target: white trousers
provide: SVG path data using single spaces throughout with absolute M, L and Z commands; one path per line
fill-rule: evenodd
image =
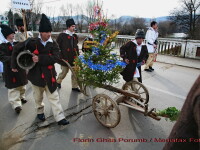
M 8 99 L 10 103 L 11 104 L 13 109 L 15 109 L 17 107 L 22 106 L 21 99 L 25 99 L 25 90 L 26 90 L 25 86 L 21 86 L 16 88 L 10 89 L 8 89 Z
M 50 102 L 54 117 L 57 122 L 65 118 L 62 107 L 59 100 L 59 95 L 56 89 L 53 93 L 51 93 L 46 85 L 43 89 L 43 87 L 39 87 L 34 85 L 32 85 L 33 92 L 33 96 L 35 100 L 36 106 L 37 114 L 41 114 L 44 113 L 44 107 L 43 98 L 43 94 L 45 91 L 48 101 Z

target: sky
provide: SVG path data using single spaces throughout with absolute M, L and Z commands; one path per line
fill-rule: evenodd
M 100 4 L 103 1 L 103 5 L 104 13 L 107 13 L 108 18 L 109 17 L 113 17 L 117 18 L 121 16 L 130 16 L 141 17 L 152 18 L 164 16 L 168 16 L 173 9 L 177 9 L 180 5 L 180 0 L 103 0 L 98 0 Z M 47 12 L 47 8 L 54 8 L 54 16 L 61 15 L 60 10 L 61 4 L 65 6 L 70 3 L 74 5 L 79 4 L 83 5 L 82 6 L 86 5 L 87 2 L 88 4 L 88 0 L 43 0 L 44 4 L 43 5 L 42 12 L 45 13 Z M 8 11 L 10 6 L 11 0 L 0 0 L 0 14 L 2 14 L 6 11 Z M 39 1 L 41 0 L 36 0 Z

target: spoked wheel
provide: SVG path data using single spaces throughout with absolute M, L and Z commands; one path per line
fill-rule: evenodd
M 119 108 L 115 101 L 114 101 L 108 96 L 104 94 L 97 94 L 93 99 L 92 105 L 94 113 L 95 116 L 98 121 L 104 126 L 111 128 L 115 127 L 119 124 L 121 116 Z
M 141 98 L 137 99 L 143 103 L 147 104 L 149 101 L 149 93 L 147 89 L 142 83 L 135 81 L 131 81 L 126 83 L 125 83 L 122 88 L 123 90 L 127 90 L 132 93 L 138 94 L 140 97 Z

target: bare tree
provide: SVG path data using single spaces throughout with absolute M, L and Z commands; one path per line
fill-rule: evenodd
M 61 6 L 60 9 L 60 15 L 61 17 L 58 16 L 58 20 L 57 20 L 60 25 L 60 26 L 62 29 L 66 28 L 66 23 L 65 23 L 67 19 L 71 18 L 72 14 L 73 5 L 68 3 L 66 3 L 66 4 Z M 57 27 L 58 27 L 58 25 L 57 23 Z
M 113 13 L 111 16 L 111 19 L 109 23 L 110 28 L 112 32 L 116 31 L 117 29 L 117 19 L 115 15 Z
M 61 30 L 61 27 L 63 30 L 62 23 L 62 19 L 59 15 L 57 19 L 57 20 L 53 22 L 53 31 L 57 32 Z
M 80 33 L 82 33 L 84 20 L 84 14 L 83 16 L 84 11 L 83 10 L 83 6 L 82 8 L 80 4 L 78 4 L 74 7 L 75 9 L 74 8 L 76 18 L 75 18 L 77 22 L 76 21 L 77 27 Z
M 10 9 L 6 15 L 8 18 L 8 23 L 11 28 L 14 28 L 14 18 L 13 11 Z
M 125 23 L 122 19 L 121 22 L 119 19 L 119 22 L 121 25 L 119 29 L 117 30 L 120 30 L 120 34 L 130 35 L 134 35 L 137 29 L 146 29 L 146 22 L 144 18 L 134 17 L 131 19 L 125 20 Z
M 70 4 L 66 6 L 69 8 L 67 8 L 69 12 L 70 15 L 69 15 L 72 19 L 73 13 L 73 6 L 74 5 Z
M 166 37 L 170 34 L 175 33 L 177 30 L 177 26 L 174 22 L 168 21 L 162 21 L 164 22 L 160 22 L 158 23 L 159 31 L 159 36 L 162 37 Z
M 71 17 L 75 14 L 73 14 L 74 12 L 74 8 L 73 4 L 69 3 L 65 3 L 67 4 L 61 6 L 60 9 L 60 15 L 66 18 L 63 19 L 67 20 L 65 19 L 71 18 L 73 18 Z
M 196 27 L 195 38 L 196 39 L 200 40 L 200 17 L 197 21 Z
M 195 34 L 197 27 L 197 23 L 200 16 L 199 14 L 200 10 L 200 0 L 181 0 L 181 2 L 182 6 L 180 10 L 175 10 L 171 12 L 172 17 L 170 17 L 170 20 L 174 21 L 178 25 L 179 25 L 183 32 L 185 31 L 186 32 L 191 36 L 189 37 L 194 39 L 196 38 L 196 34 Z
M 88 24 L 91 22 L 97 21 L 96 20 L 94 13 L 94 7 L 98 5 L 101 9 L 103 4 L 99 4 L 97 0 L 97 2 L 94 0 L 89 0 L 87 3 L 85 9 L 86 7 L 85 11 L 86 10 L 85 14 L 86 14 L 84 18 Z
M 57 31 L 64 30 L 66 27 L 66 20 L 73 17 L 74 13 L 74 9 L 75 9 L 73 5 L 74 4 L 67 3 L 63 5 L 60 7 L 60 13 L 58 17 L 57 15 L 57 19 L 54 20 L 54 30 Z
M 32 24 L 33 25 L 32 19 L 33 15 L 33 14 L 32 10 L 35 4 L 35 0 L 29 0 L 31 9 L 26 11 L 26 18 L 27 30 L 30 30 L 30 28 L 34 29 L 33 28 Z M 31 26 L 31 27 L 30 27 L 30 26 Z
M 60 7 L 60 11 L 62 18 L 63 21 L 65 21 L 70 18 L 70 12 L 69 7 L 65 7 L 68 6 L 68 3 L 67 5 L 63 5 Z
M 57 16 L 56 19 L 54 15 L 55 13 L 55 7 L 46 7 L 46 13 L 45 13 L 49 18 L 51 22 L 53 31 L 59 31 L 60 25 L 60 18 L 62 17 Z
M 43 0 L 39 0 L 37 1 L 33 0 L 32 9 L 32 16 L 31 14 L 32 26 L 35 31 L 37 29 L 37 25 L 41 16 L 43 4 Z
M 135 18 L 131 19 L 130 24 L 133 32 L 135 35 L 136 30 L 139 29 L 146 29 L 146 24 L 145 26 L 146 22 L 144 18 L 137 17 L 133 17 Z

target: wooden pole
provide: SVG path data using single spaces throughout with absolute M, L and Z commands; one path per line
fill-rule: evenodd
M 119 93 L 123 95 L 128 97 L 132 97 L 136 99 L 139 99 L 141 97 L 137 94 L 128 92 L 128 91 L 117 88 L 110 85 L 103 85 L 102 83 L 102 85 L 98 87 L 103 88 L 113 92 Z
M 24 30 L 26 39 L 28 38 L 27 33 L 26 19 L 25 14 L 25 10 L 22 9 L 23 22 L 24 26 Z

